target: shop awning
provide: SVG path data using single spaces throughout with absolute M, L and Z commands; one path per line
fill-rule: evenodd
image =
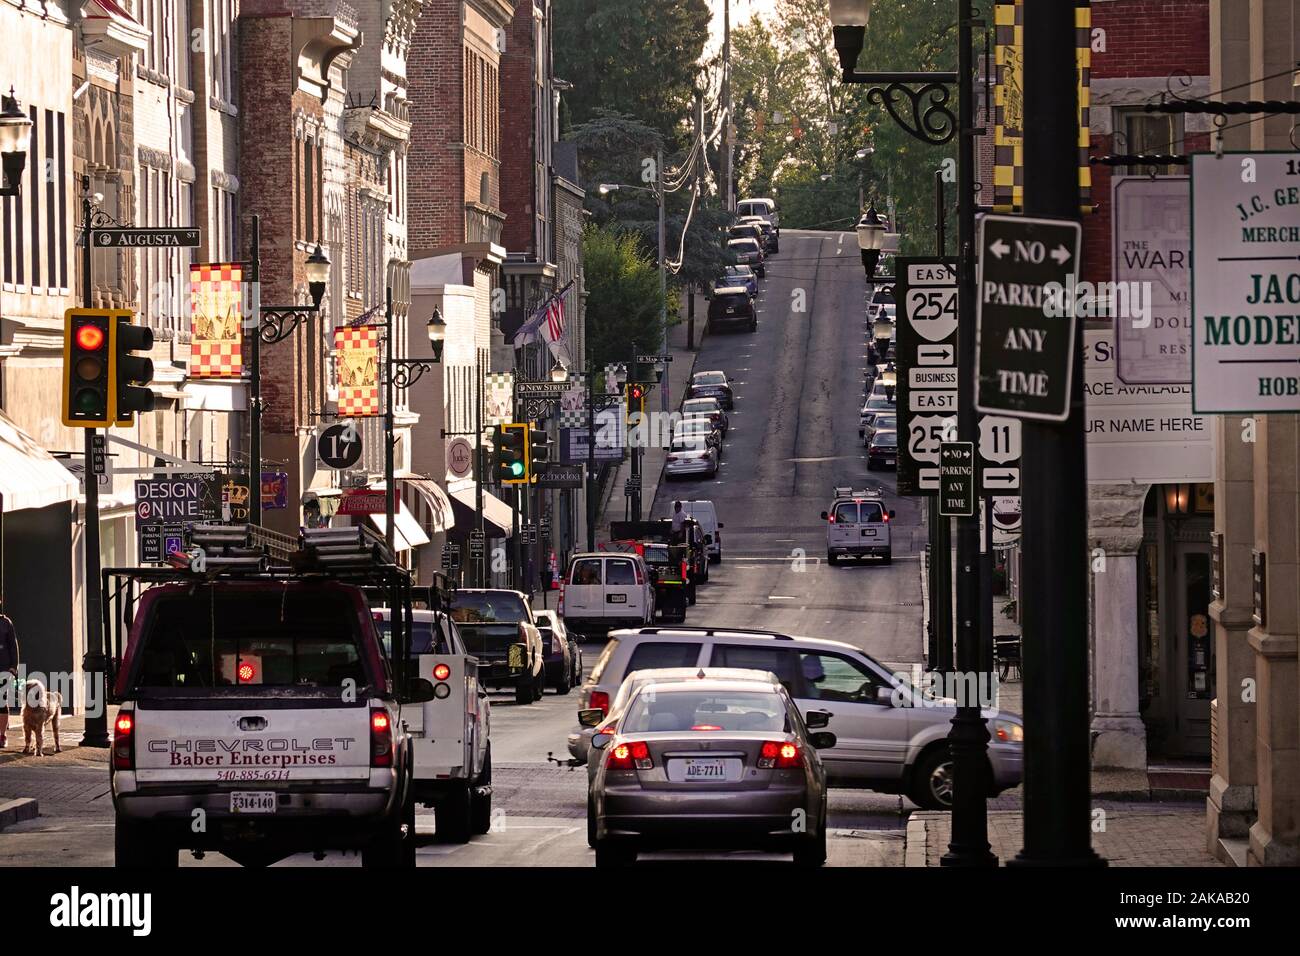
M 432 534 L 446 531 L 454 526 L 455 520 L 452 503 L 447 494 L 435 480 L 410 472 L 400 472 L 395 476 L 399 495 L 409 504 L 420 527 Z M 385 490 L 385 481 L 371 482 L 368 487 L 375 490 Z
M 399 551 L 411 550 L 422 545 L 427 544 L 430 540 L 405 504 L 399 500 L 394 517 L 394 546 Z M 373 514 L 368 516 L 382 535 L 386 532 L 386 514 Z
M 9 512 L 40 508 L 73 500 L 79 495 L 79 485 L 72 473 L 2 412 L 0 412 L 0 493 L 3 497 L 3 512 Z
M 492 536 L 510 537 L 512 533 L 513 508 L 484 489 L 482 494 L 484 522 L 496 528 L 495 533 L 490 527 L 484 530 Z M 464 511 L 465 525 L 468 529 L 475 527 L 476 496 L 475 482 L 471 480 L 451 484 L 448 489 L 455 505 Z

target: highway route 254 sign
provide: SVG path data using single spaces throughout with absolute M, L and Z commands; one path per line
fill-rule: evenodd
M 897 485 L 899 495 L 932 496 L 939 492 L 940 442 L 956 433 L 959 394 L 957 356 L 957 288 L 955 259 L 929 257 L 900 257 L 897 261 L 896 301 L 898 310 L 897 333 L 897 423 L 900 436 Z
M 977 228 L 978 269 L 977 282 L 976 408 L 980 411 L 1028 419 L 1063 421 L 1068 417 L 1075 344 L 1075 308 L 1081 232 L 1078 222 L 1007 216 L 984 216 Z

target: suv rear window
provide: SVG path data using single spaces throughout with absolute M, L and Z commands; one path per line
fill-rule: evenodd
M 195 689 L 246 686 L 308 687 L 336 687 L 351 679 L 359 685 L 368 682 L 360 651 L 356 610 L 343 595 L 313 589 L 231 590 L 208 588 L 189 594 L 161 597 L 154 606 L 151 619 L 145 623 L 135 686 L 140 688 Z
M 454 595 L 450 612 L 453 621 L 466 624 L 520 623 L 529 620 L 528 611 L 522 599 L 516 594 L 507 592 L 481 593 L 457 591 Z
M 728 293 L 714 296 L 713 302 L 716 309 L 724 309 L 733 308 L 742 311 L 747 311 L 749 306 L 748 294 Z
M 624 673 L 648 669 L 692 666 L 697 663 L 701 645 L 696 642 L 647 642 L 638 645 L 632 654 Z

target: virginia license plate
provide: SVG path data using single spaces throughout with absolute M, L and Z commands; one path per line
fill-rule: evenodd
M 263 814 L 275 813 L 277 809 L 277 796 L 275 791 L 238 791 L 230 793 L 230 813 Z
M 876 534 L 876 530 L 872 528 L 863 528 L 861 534 L 865 537 L 874 537 Z
M 628 597 L 624 594 L 611 594 L 606 596 L 609 603 L 626 603 Z
M 721 759 L 704 759 L 686 758 L 685 763 L 685 779 L 689 781 L 694 780 L 726 780 L 725 762 Z

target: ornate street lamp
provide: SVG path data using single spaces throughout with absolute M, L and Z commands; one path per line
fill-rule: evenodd
M 25 168 L 30 141 L 32 122 L 19 105 L 12 86 L 9 95 L 0 96 L 0 154 L 2 158 L 2 178 L 0 182 L 0 196 L 17 196 L 20 191 L 22 174 Z
M 884 245 L 886 229 L 873 203 L 859 221 L 856 227 L 856 232 L 862 260 L 868 283 L 873 281 L 879 258 Z
M 309 291 L 314 305 L 318 310 L 323 297 L 330 271 L 330 262 L 319 242 L 312 254 L 305 260 L 304 268 L 308 281 Z
M 435 307 L 427 326 L 428 337 L 432 347 L 434 362 L 441 361 L 447 326 L 439 309 Z

